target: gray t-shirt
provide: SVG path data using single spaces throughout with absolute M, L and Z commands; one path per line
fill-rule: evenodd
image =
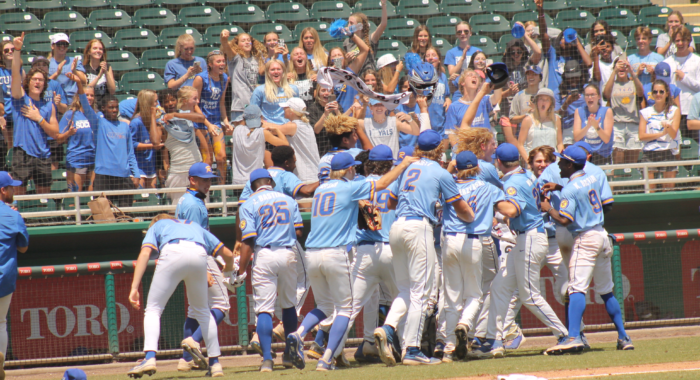
M 295 135 L 287 137 L 290 145 L 294 150 L 296 158 L 296 168 L 294 172 L 301 181 L 316 181 L 318 178 L 318 166 L 320 161 L 320 157 L 314 131 L 312 126 L 300 120 L 293 120 L 297 127 Z
M 265 148 L 265 141 L 264 130 L 260 128 L 251 129 L 244 125 L 239 125 L 234 129 L 232 141 L 232 148 L 234 153 L 232 156 L 232 184 L 245 184 L 249 179 L 251 173 L 256 169 L 263 167 L 263 160 Z
M 249 103 L 252 95 L 252 91 L 257 87 L 258 74 L 259 64 L 257 59 L 253 56 L 246 58 L 240 55 L 236 55 L 232 59 L 228 61 L 229 75 L 231 83 L 232 98 L 231 107 L 231 111 L 242 111 Z
M 662 34 L 657 37 L 656 49 L 666 46 L 669 43 L 670 37 L 667 32 Z M 677 50 L 675 43 L 671 43 L 671 44 L 664 57 L 667 58 L 675 54 Z M 693 40 L 691 45 L 697 53 L 696 45 L 694 37 L 690 36 Z
M 614 122 L 619 123 L 639 123 L 639 110 L 637 106 L 635 86 L 633 81 L 629 80 L 627 83 L 623 84 L 619 82 L 615 81 L 613 85 L 610 103 L 614 118 Z
M 524 90 L 518 92 L 513 98 L 511 105 L 509 114 L 509 118 L 525 115 L 528 112 L 524 111 L 533 107 L 531 104 L 531 100 L 536 94 L 536 92 L 531 94 L 526 92 L 528 90 Z
M 377 54 L 378 44 L 370 40 L 371 49 L 359 73 L 356 74 L 360 75 L 367 69 L 377 70 L 376 63 L 376 58 L 375 54 Z M 348 38 L 346 38 L 343 43 L 343 47 L 347 53 L 355 49 L 359 54 L 359 49 L 354 42 L 353 42 Z

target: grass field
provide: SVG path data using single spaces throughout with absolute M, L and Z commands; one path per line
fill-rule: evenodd
M 332 372 L 314 372 L 316 361 L 308 361 L 306 370 L 285 370 L 276 365 L 274 373 L 259 374 L 257 366 L 237 367 L 225 367 L 226 379 L 246 380 L 251 379 L 280 379 L 289 380 L 302 379 L 309 380 L 330 378 L 340 380 L 392 379 L 413 380 L 470 377 L 517 373 L 528 373 L 612 367 L 630 367 L 629 372 L 642 371 L 631 367 L 660 363 L 672 363 L 697 361 L 700 357 L 700 336 L 687 338 L 659 339 L 635 341 L 635 351 L 617 351 L 614 343 L 604 344 L 596 344 L 592 350 L 583 354 L 553 357 L 540 354 L 543 348 L 513 351 L 504 359 L 461 362 L 431 366 L 408 367 L 400 366 L 390 368 L 380 365 L 357 366 Z M 638 380 L 657 379 L 700 378 L 700 371 L 679 371 L 675 372 L 610 376 L 584 377 L 588 379 L 634 379 Z M 180 373 L 173 371 L 169 372 L 163 370 L 152 377 L 146 376 L 142 379 L 185 379 L 203 377 L 203 372 Z M 125 374 L 104 375 L 90 375 L 90 380 L 110 380 L 127 378 Z M 673 365 L 669 364 L 668 369 L 664 365 L 661 370 L 673 371 Z M 584 378 L 577 376 L 566 376 L 570 378 Z

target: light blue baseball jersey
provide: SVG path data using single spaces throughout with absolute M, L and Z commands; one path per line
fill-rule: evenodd
M 517 231 L 526 231 L 537 228 L 543 228 L 543 220 L 540 211 L 540 194 L 535 185 L 537 179 L 529 172 L 527 172 L 521 168 L 517 168 L 507 174 L 503 177 L 506 196 L 506 200 L 516 206 L 517 210 L 518 216 L 510 219 L 511 228 Z
M 612 191 L 608 181 L 606 173 L 598 166 L 590 162 L 585 162 L 584 171 L 588 174 L 594 176 L 598 179 L 599 184 L 598 193 L 601 198 L 601 203 L 604 205 L 610 204 L 614 202 Z M 540 187 L 549 182 L 555 183 L 564 186 L 569 182 L 569 179 L 560 177 L 560 168 L 556 162 L 549 165 L 542 173 L 538 179 L 538 183 Z M 560 193 L 556 191 L 551 193 L 551 204 L 556 210 L 560 209 Z
M 398 187 L 397 192 L 392 191 L 390 196 L 398 201 L 396 217 L 428 217 L 432 223 L 437 223 L 436 210 L 436 203 L 441 197 L 448 204 L 462 199 L 454 179 L 451 174 L 441 167 L 438 162 L 423 158 L 411 164 L 401 175 L 398 180 Z
M 305 184 L 292 172 L 289 172 L 279 167 L 270 167 L 268 171 L 275 183 L 274 191 L 280 192 L 293 198 L 295 198 L 298 192 Z M 242 204 L 249 199 L 253 192 L 251 186 L 250 181 L 247 181 L 238 202 L 240 206 Z
M 204 200 L 197 197 L 198 191 L 188 188 L 185 194 L 179 199 L 175 214 L 176 218 L 184 220 L 188 220 L 198 224 L 204 229 L 209 230 L 208 210 L 205 205 Z
M 149 229 L 142 243 L 142 247 L 148 247 L 158 252 L 167 244 L 174 241 L 183 240 L 193 242 L 205 248 L 208 254 L 215 255 L 224 245 L 215 236 L 192 221 L 177 219 L 165 219 L 157 222 Z
M 375 181 L 349 181 L 344 178 L 340 180 L 331 180 L 318 187 L 313 198 L 311 224 L 311 230 L 306 241 L 306 248 L 330 248 L 353 244 L 357 236 L 358 200 L 367 200 L 375 198 Z
M 375 193 L 375 195 L 371 200 L 376 207 L 381 216 L 382 223 L 382 227 L 379 231 L 365 230 L 358 230 L 356 242 L 389 242 L 389 233 L 392 225 L 395 220 L 395 210 L 390 210 L 388 207 L 388 202 L 392 191 L 397 191 L 398 187 L 398 183 L 395 181 L 386 189 Z M 376 174 L 372 174 L 365 178 L 365 181 L 375 182 L 382 177 Z
M 599 186 L 598 180 L 595 176 L 587 174 L 584 169 L 583 171 L 578 171 L 572 175 L 568 183 L 561 191 L 560 215 L 572 221 L 566 228 L 575 236 L 597 226 L 602 226 L 604 221 L 603 210 L 603 206 L 598 192 Z
M 328 181 L 330 177 L 330 170 L 331 172 L 330 164 L 333 157 L 338 153 L 342 152 L 346 152 L 350 154 L 355 158 L 363 149 L 355 148 L 351 148 L 347 150 L 334 148 L 325 154 L 321 159 L 319 163 L 319 172 L 318 177 L 320 182 L 324 183 Z
M 445 233 L 461 233 L 481 235 L 490 235 L 493 223 L 494 209 L 494 205 L 501 201 L 505 201 L 505 197 L 502 190 L 491 184 L 475 178 L 470 178 L 466 179 L 458 179 L 456 183 L 462 197 L 470 205 L 475 215 L 473 223 L 466 223 L 459 218 L 454 208 L 449 204 L 445 204 L 443 213 L 444 219 L 442 228 Z
M 493 164 L 489 162 L 479 159 L 478 161 L 479 167 L 481 170 L 477 177 L 477 178 L 481 180 L 489 183 L 495 186 L 500 189 L 503 189 L 503 184 L 501 181 L 497 170 Z
M 265 189 L 258 189 L 241 207 L 239 213 L 240 220 L 239 224 L 242 234 L 241 241 L 251 238 L 255 238 L 256 245 L 263 246 L 293 246 L 296 241 L 295 228 L 303 228 L 303 222 L 297 203 L 290 197 L 282 193 Z

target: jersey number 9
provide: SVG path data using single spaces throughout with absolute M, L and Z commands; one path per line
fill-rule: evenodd
M 593 209 L 593 210 L 596 214 L 601 212 L 602 211 L 602 207 L 597 193 L 595 190 L 590 190 L 588 194 L 589 198 L 589 201 Z
M 288 206 L 286 201 L 279 201 L 272 204 L 274 205 L 263 205 L 258 211 L 261 218 L 261 227 L 264 229 L 272 227 L 276 225 L 282 225 L 290 223 L 290 213 L 287 207 Z

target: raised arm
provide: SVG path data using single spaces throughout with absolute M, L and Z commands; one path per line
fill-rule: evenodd
M 24 95 L 24 91 L 22 87 L 23 80 L 22 82 L 21 65 L 22 67 L 21 51 L 25 34 L 23 31 L 20 37 L 16 37 L 13 41 L 14 48 L 12 66 L 12 73 L 11 94 L 13 98 L 17 99 L 21 99 Z
M 548 36 L 547 24 L 543 7 L 544 0 L 534 0 L 537 9 L 538 15 L 538 21 L 539 33 L 541 37 L 542 47 L 542 51 L 544 54 L 548 54 L 551 44 L 550 40 Z
M 287 140 L 285 135 L 278 129 L 276 125 L 264 122 L 263 121 L 263 126 L 265 138 L 266 142 L 274 146 L 288 146 L 289 144 L 288 140 Z
M 356 44 L 359 49 L 359 53 L 355 59 L 348 66 L 355 74 L 360 75 L 360 71 L 363 67 L 364 63 L 368 56 L 370 48 L 357 34 L 353 34 L 351 38 L 354 43 Z
M 491 92 L 493 88 L 493 84 L 489 83 L 483 83 L 482 87 L 475 97 L 472 102 L 469 106 L 462 119 L 460 127 L 461 129 L 471 128 L 471 125 L 477 113 L 480 103 L 484 96 Z
M 377 192 L 385 189 L 399 177 L 410 164 L 419 160 L 420 158 L 413 156 L 406 156 L 402 162 L 380 178 L 380 179 L 375 182 Z
M 388 18 L 386 2 L 388 0 L 381 0 L 382 12 L 380 23 L 377 27 L 375 31 L 370 35 L 370 42 L 377 44 L 386 28 L 388 22 Z M 362 32 L 366 34 L 371 32 L 369 31 L 370 30 Z M 357 73 L 358 75 L 361 73 Z
M 220 34 L 220 48 L 221 50 L 224 54 L 227 60 L 231 60 L 232 59 L 237 55 L 229 45 L 229 41 L 230 33 L 228 29 L 223 29 Z

